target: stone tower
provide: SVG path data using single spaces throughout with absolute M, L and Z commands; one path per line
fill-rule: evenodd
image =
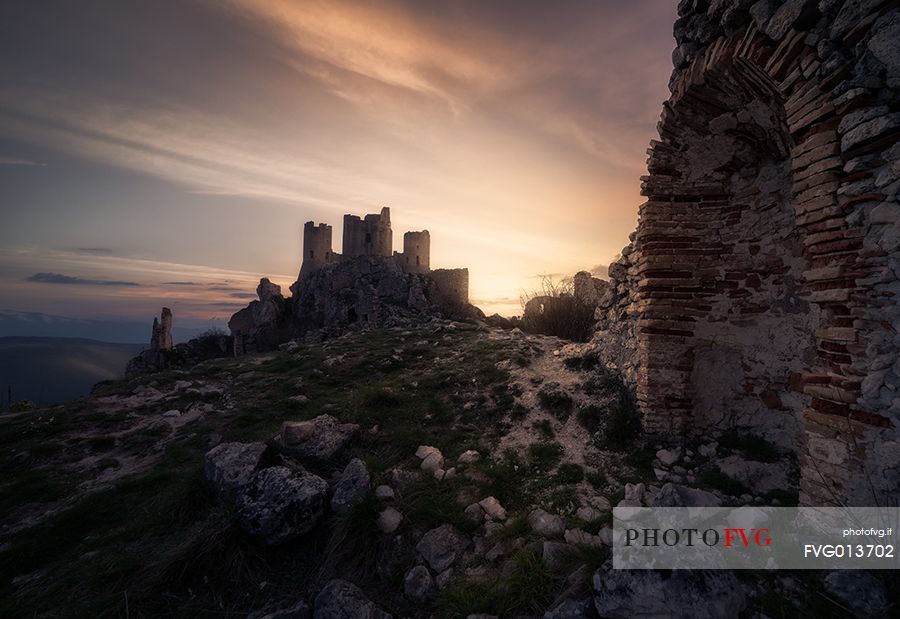
M 335 258 L 332 249 L 332 226 L 322 223 L 317 226 L 313 221 L 309 221 L 304 224 L 303 239 L 303 255 L 300 278 L 331 262 Z
M 386 207 L 381 210 L 380 214 L 368 214 L 362 219 L 357 216 L 348 214 L 344 216 L 343 241 L 342 254 L 346 257 L 351 258 L 361 256 L 388 257 L 392 255 L 392 235 L 390 217 L 390 209 Z
M 403 242 L 403 253 L 399 256 L 401 268 L 406 272 L 420 274 L 430 272 L 430 236 L 429 231 L 425 230 L 420 232 L 405 232 Z

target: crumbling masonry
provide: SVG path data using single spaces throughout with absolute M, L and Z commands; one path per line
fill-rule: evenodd
M 708 435 L 729 428 L 747 428 L 797 452 L 801 466 L 800 503 L 869 505 L 895 501 L 900 493 L 900 359 L 900 252 L 900 13 L 897 0 L 788 0 L 730 1 L 681 0 L 675 31 L 674 73 L 658 127 L 660 138 L 651 144 L 637 229 L 621 260 L 609 268 L 613 285 L 603 301 L 602 336 L 622 349 L 615 360 L 634 382 L 646 432 L 661 442 Z

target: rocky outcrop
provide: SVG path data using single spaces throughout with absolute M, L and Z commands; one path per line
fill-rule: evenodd
M 234 314 L 229 321 L 228 326 L 234 339 L 234 354 L 239 355 L 251 352 L 271 350 L 290 338 L 289 316 L 289 304 L 282 295 L 280 287 L 263 277 L 256 290 L 258 299 L 253 301 L 245 308 Z
M 126 375 L 150 374 L 169 369 L 187 369 L 203 361 L 230 355 L 232 351 L 232 337 L 213 329 L 187 342 L 172 346 L 172 331 L 173 315 L 170 309 L 163 307 L 160 319 L 154 318 L 149 348 L 130 360 L 126 367 Z

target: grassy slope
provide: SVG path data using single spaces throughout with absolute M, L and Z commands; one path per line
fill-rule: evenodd
M 324 550 L 329 532 L 286 548 L 266 552 L 245 541 L 230 524 L 229 516 L 216 506 L 202 479 L 202 463 L 210 434 L 219 434 L 226 440 L 263 440 L 275 434 L 282 421 L 307 418 L 326 412 L 361 424 L 364 430 L 355 450 L 376 474 L 403 463 L 410 464 L 417 444 L 439 443 L 450 457 L 470 448 L 489 449 L 503 430 L 513 399 L 505 390 L 506 374 L 494 364 L 517 353 L 514 340 L 488 341 L 473 331 L 403 334 L 397 331 L 359 335 L 289 353 L 205 364 L 186 374 L 170 374 L 104 385 L 99 396 L 126 395 L 148 381 L 164 392 L 178 379 L 224 385 L 225 398 L 206 398 L 214 411 L 171 432 L 152 424 L 133 429 L 136 418 L 154 417 L 171 408 L 187 410 L 198 395 L 180 392 L 156 403 L 113 414 L 97 398 L 86 398 L 61 407 L 7 417 L 0 429 L 0 511 L 4 522 L 32 521 L 35 525 L 5 538 L 0 550 L 0 616 L 105 616 L 177 613 L 187 616 L 244 613 L 277 588 L 298 588 L 297 575 L 318 571 L 319 565 L 297 565 L 298 550 Z M 453 493 L 426 481 L 410 492 L 403 507 L 409 521 L 424 526 L 462 520 L 462 508 L 452 499 Z M 155 457 L 153 465 L 84 496 L 80 488 L 101 471 L 135 454 Z M 485 477 L 484 490 L 513 506 L 520 498 L 508 469 Z M 301 392 L 310 399 L 305 405 L 287 399 Z M 343 360 L 328 367 L 325 359 L 343 355 Z M 84 469 L 84 461 L 97 463 L 95 469 Z M 265 580 L 270 591 L 258 589 Z M 467 402 L 479 404 L 465 411 Z

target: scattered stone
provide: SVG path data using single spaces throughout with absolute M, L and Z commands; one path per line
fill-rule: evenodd
M 424 471 L 434 473 L 439 470 L 442 470 L 444 458 L 440 451 L 436 450 L 428 454 L 422 461 L 420 467 Z
M 424 602 L 431 595 L 435 588 L 435 583 L 428 569 L 422 565 L 417 565 L 410 569 L 404 577 L 403 586 L 404 595 L 411 600 L 417 602 Z
M 393 533 L 399 526 L 404 516 L 399 511 L 392 507 L 388 507 L 380 513 L 377 522 L 378 529 L 386 534 Z
M 672 483 L 666 483 L 655 496 L 652 503 L 653 507 L 716 507 L 721 506 L 722 500 L 713 493 Z
M 488 517 L 494 520 L 505 520 L 507 516 L 507 512 L 502 506 L 497 499 L 492 496 L 488 496 L 477 503 L 479 505 Z
M 592 600 L 589 597 L 584 599 L 565 599 L 552 609 L 545 612 L 543 619 L 589 619 L 594 617 Z
M 631 619 L 635 617 L 669 617 L 676 608 L 679 617 L 690 617 L 700 619 L 728 619 L 739 616 L 745 605 L 745 598 L 742 587 L 732 572 L 724 570 L 674 570 L 665 573 L 653 570 L 613 570 L 611 559 L 595 572 L 593 579 L 595 607 L 600 616 L 612 619 Z
M 392 619 L 391 615 L 385 612 L 367 598 L 358 587 L 346 581 L 337 579 L 329 582 L 318 594 L 315 599 L 314 619 Z
M 441 454 L 440 450 L 435 447 L 426 445 L 420 445 L 417 449 L 415 454 L 420 460 L 424 460 L 428 456 L 433 453 Z
M 612 506 L 609 500 L 605 497 L 599 495 L 591 497 L 588 501 L 594 508 L 604 513 L 608 512 L 612 510 Z
M 163 413 L 163 417 L 166 418 L 177 418 L 181 416 L 181 412 L 180 411 L 176 409 L 172 409 L 167 411 Z
M 565 531 L 564 538 L 567 543 L 575 545 L 598 547 L 602 546 L 603 543 L 599 536 L 592 535 L 580 529 L 569 529 Z
M 312 615 L 312 610 L 308 604 L 301 601 L 290 607 L 273 611 L 266 614 L 258 619 L 311 619 Z
M 377 499 L 384 500 L 390 500 L 394 499 L 395 495 L 394 490 L 390 486 L 382 484 L 376 487 L 375 491 L 375 495 Z
M 318 476 L 305 471 L 293 471 L 282 465 L 258 471 L 244 487 L 237 501 L 237 519 L 247 533 L 260 538 L 268 545 L 278 544 L 299 536 L 315 527 L 324 515 L 328 484 Z
M 231 442 L 220 444 L 206 453 L 204 464 L 204 473 L 207 480 L 213 487 L 217 494 L 233 494 L 242 489 L 250 480 L 256 471 L 259 465 L 266 448 L 263 443 L 247 443 Z
M 292 396 L 287 399 L 290 401 L 299 404 L 306 404 L 309 399 L 306 395 L 298 395 Z
M 370 476 L 365 464 L 362 460 L 355 458 L 348 463 L 340 477 L 334 491 L 331 502 L 331 509 L 338 514 L 347 513 L 352 507 L 363 500 L 370 490 Z
M 698 447 L 698 452 L 703 456 L 709 458 L 715 457 L 717 448 L 718 446 L 717 442 L 714 441 Z
M 565 529 L 563 518 L 549 513 L 539 508 L 530 512 L 527 518 L 529 524 L 535 533 L 547 537 L 558 536 L 563 534 Z
M 585 522 L 592 522 L 599 519 L 603 516 L 602 512 L 592 507 L 585 506 L 580 508 L 576 512 L 576 517 Z
M 664 466 L 669 467 L 675 464 L 681 457 L 681 448 L 674 448 L 672 449 L 662 449 L 656 452 L 656 457 Z
M 467 450 L 460 455 L 456 461 L 460 464 L 470 464 L 479 461 L 481 456 L 478 451 L 471 450 Z
M 452 566 L 462 555 L 469 543 L 467 538 L 450 524 L 445 524 L 426 532 L 415 548 L 424 562 L 436 572 L 442 572 Z
M 359 430 L 359 425 L 350 423 L 343 424 L 331 415 L 321 415 L 309 421 L 295 422 L 287 422 L 283 424 L 279 440 L 281 448 L 288 454 L 303 460 L 309 460 L 315 462 L 327 462 L 335 458 L 350 442 Z

